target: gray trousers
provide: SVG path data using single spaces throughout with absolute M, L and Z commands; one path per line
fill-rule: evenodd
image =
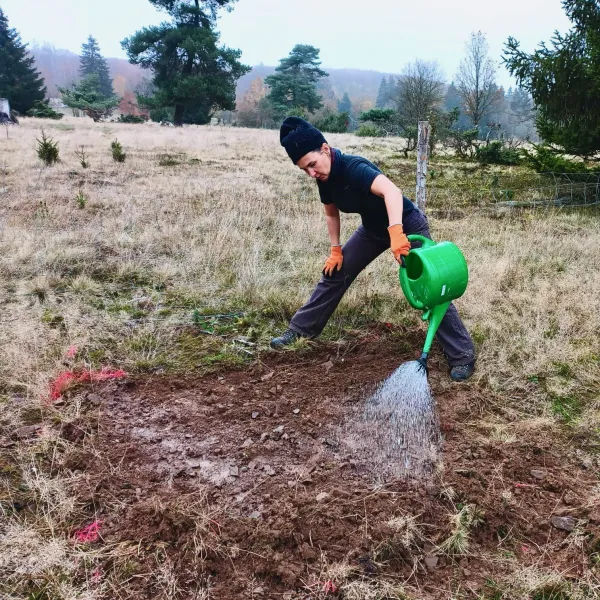
M 361 224 L 343 247 L 343 263 L 341 271 L 335 270 L 332 276 L 323 275 L 307 303 L 296 312 L 289 325 L 292 330 L 306 337 L 314 338 L 320 334 L 348 288 L 361 271 L 367 267 L 371 262 L 390 247 L 390 239 L 388 234 L 378 235 L 366 229 Z M 451 304 L 437 331 L 436 338 L 441 345 L 450 366 L 462 365 L 474 361 L 475 357 L 473 342 L 459 316 L 455 305 Z M 415 210 L 405 216 L 403 227 L 405 234 L 418 234 L 431 239 L 427 218 L 421 211 Z

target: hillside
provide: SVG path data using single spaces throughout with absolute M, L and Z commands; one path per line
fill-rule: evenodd
M 373 70 L 347 69 L 332 69 L 324 67 L 325 71 L 329 73 L 329 77 L 321 81 L 320 87 L 333 90 L 337 98 L 341 98 L 346 91 L 352 100 L 368 100 L 375 101 L 380 83 L 383 76 L 388 76 L 388 74 Z M 258 77 L 264 78 L 275 72 L 275 67 L 261 64 L 253 67 L 251 71 L 239 79 L 237 87 L 237 97 L 241 98 L 249 88 L 251 81 Z
M 76 53 L 46 45 L 32 45 L 31 51 L 36 61 L 36 66 L 44 77 L 50 98 L 58 95 L 58 87 L 68 86 L 78 79 L 79 57 Z M 375 100 L 380 82 L 382 77 L 387 74 L 372 70 L 346 69 L 325 69 L 330 76 L 322 82 L 323 92 L 330 96 L 332 90 L 336 97 L 341 98 L 346 91 L 352 100 Z M 116 58 L 107 58 L 117 94 L 122 95 L 127 91 L 133 92 L 139 84 L 149 77 L 149 73 L 124 59 Z M 275 72 L 275 67 L 262 65 L 256 66 L 239 80 L 236 95 L 240 100 L 248 89 L 252 81 L 257 77 L 263 78 Z

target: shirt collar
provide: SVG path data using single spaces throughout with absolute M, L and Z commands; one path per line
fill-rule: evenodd
M 341 164 L 341 151 L 337 149 L 332 147 L 331 150 L 331 163 L 330 178 L 336 176 L 340 172 Z

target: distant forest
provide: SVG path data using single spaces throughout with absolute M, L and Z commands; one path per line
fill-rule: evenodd
M 383 77 L 390 74 L 371 70 L 345 69 L 326 69 L 330 76 L 321 81 L 318 87 L 320 93 L 325 99 L 334 97 L 340 100 L 346 91 L 352 102 L 358 104 L 375 103 L 379 86 Z M 59 97 L 58 87 L 67 87 L 79 80 L 79 55 L 67 50 L 58 49 L 50 45 L 34 45 L 30 46 L 30 50 L 35 59 L 37 68 L 44 78 L 49 97 Z M 126 59 L 107 58 L 115 92 L 118 96 L 124 96 L 126 92 L 133 92 L 148 79 L 151 75 L 135 65 L 130 64 Z M 258 65 L 238 80 L 236 92 L 237 97 L 240 101 L 248 90 L 252 81 L 259 77 L 263 79 L 275 72 L 275 66 Z

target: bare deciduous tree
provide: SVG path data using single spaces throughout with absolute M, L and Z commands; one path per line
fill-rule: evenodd
M 444 86 L 444 76 L 436 62 L 417 60 L 406 65 L 397 85 L 396 103 L 398 112 L 402 121 L 416 127 L 419 120 L 426 119 L 431 111 L 439 106 L 443 100 Z
M 488 54 L 488 45 L 484 34 L 479 31 L 471 33 L 471 38 L 466 44 L 466 55 L 460 64 L 456 80 L 456 86 L 462 99 L 464 111 L 471 120 L 474 126 L 478 127 L 482 119 L 498 100 L 498 88 L 495 81 L 496 69 Z

